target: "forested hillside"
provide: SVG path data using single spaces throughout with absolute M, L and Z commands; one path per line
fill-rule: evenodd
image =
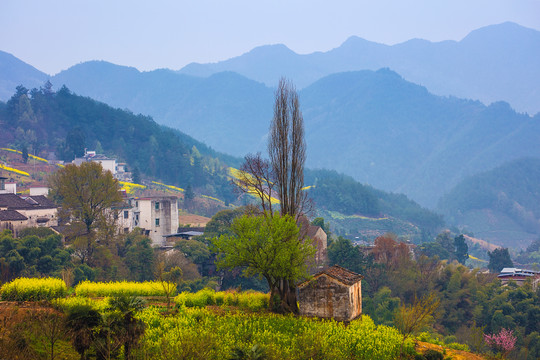
M 510 162 L 496 168 L 465 179 L 445 195 L 439 203 L 439 209 L 445 216 L 449 223 L 466 228 L 479 237 L 487 239 L 504 246 L 525 248 L 533 240 L 537 239 L 540 234 L 540 158 L 525 158 Z
M 442 217 L 430 210 L 423 208 L 403 194 L 397 194 L 382 191 L 355 181 L 352 177 L 329 170 L 307 170 L 306 175 L 306 183 L 314 185 L 309 189 L 310 195 L 315 203 L 318 215 L 323 217 L 330 225 L 332 231 L 340 235 L 354 237 L 361 237 L 367 240 L 372 240 L 378 235 L 391 232 L 408 237 L 415 242 L 430 241 L 444 225 Z
M 146 176 L 184 187 L 191 185 L 208 194 L 231 200 L 232 193 L 227 178 L 227 166 L 217 158 L 218 154 L 203 144 L 175 130 L 166 128 L 157 124 L 149 117 L 115 109 L 105 104 L 72 93 L 65 86 L 55 93 L 46 84 L 45 88 L 29 91 L 23 87 L 18 87 L 17 92 L 0 110 L 0 119 L 3 129 L 0 142 L 4 146 L 10 145 L 20 150 L 25 147 L 32 153 L 41 154 L 46 157 L 51 152 L 62 160 L 71 161 L 76 156 L 83 156 L 85 148 L 92 149 L 103 149 L 104 153 L 128 164 L 129 170 L 137 169 Z

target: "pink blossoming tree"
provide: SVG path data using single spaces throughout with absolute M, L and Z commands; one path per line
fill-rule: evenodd
M 498 334 L 485 334 L 484 339 L 487 344 L 494 349 L 501 352 L 504 358 L 513 350 L 517 339 L 513 334 L 513 331 L 508 329 L 502 328 Z

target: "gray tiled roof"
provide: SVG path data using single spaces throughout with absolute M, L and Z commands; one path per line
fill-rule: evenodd
M 1 210 L 0 213 L 0 221 L 19 221 L 26 220 L 29 219 L 25 216 L 14 210 Z
M 56 208 L 57 206 L 51 201 L 43 195 L 28 197 L 23 198 L 15 194 L 10 193 L 6 194 L 0 194 L 0 208 L 6 208 L 9 210 L 26 210 L 37 209 Z

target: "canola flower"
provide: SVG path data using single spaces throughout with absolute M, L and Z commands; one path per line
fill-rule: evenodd
M 13 168 L 9 167 L 5 165 L 0 164 L 0 169 L 4 169 L 4 170 L 16 173 L 20 175 L 26 176 L 30 176 L 30 174 L 26 172 Z
M 240 179 L 243 177 L 247 177 L 249 178 L 253 176 L 251 174 L 247 174 L 244 172 L 240 170 L 235 168 L 229 167 L 228 169 L 230 176 L 236 179 Z M 248 188 L 248 194 L 255 195 L 257 194 L 257 191 L 253 188 Z M 272 204 L 278 204 L 280 203 L 279 199 L 275 198 L 276 197 L 271 197 L 271 200 Z M 301 189 L 305 191 L 315 187 L 314 185 L 308 185 L 310 186 L 306 186 Z
M 488 261 L 480 259 L 469 254 L 468 256 L 470 259 L 482 262 L 488 262 Z
M 233 168 L 229 167 L 228 169 L 231 176 L 236 179 L 240 179 L 243 177 L 252 177 L 252 175 L 251 174 L 247 174 L 244 172 L 240 170 Z M 254 187 L 248 187 L 248 191 L 247 193 L 253 196 L 256 196 L 257 192 Z M 271 197 L 270 200 L 272 204 L 278 204 L 280 203 L 279 199 L 275 198 L 276 197 Z
M 3 285 L 0 289 L 0 295 L 2 300 L 13 301 L 29 301 L 50 300 L 55 298 L 64 297 L 67 293 L 67 287 L 62 279 L 47 277 L 49 278 L 17 278 Z
M 243 310 L 256 311 L 254 312 L 268 309 L 270 296 L 268 295 L 270 294 L 253 291 L 241 292 L 221 291 L 217 292 L 211 289 L 206 288 L 195 293 L 183 292 L 178 295 L 174 298 L 174 302 L 180 307 L 205 307 L 211 305 L 221 306 L 224 307 L 233 306 Z
M 33 159 L 47 163 L 48 163 L 48 160 L 45 159 L 31 154 L 28 154 L 28 157 Z M 0 148 L 0 150 L 3 150 L 12 152 L 17 153 L 22 155 L 22 153 L 21 151 L 8 148 Z
M 216 201 L 223 203 L 225 202 L 217 198 L 206 195 L 201 195 L 201 197 L 210 199 Z
M 162 183 L 154 181 L 151 182 L 154 183 L 154 184 L 166 187 L 170 189 L 182 192 L 184 192 L 186 191 L 182 188 L 171 185 L 169 185 Z
M 146 187 L 146 186 L 139 184 L 122 181 L 119 181 L 119 183 L 122 187 L 122 188 L 126 190 L 126 192 L 130 194 L 134 193 L 135 189 L 145 189 Z
M 110 298 L 106 297 L 102 299 L 94 299 L 83 297 L 69 297 L 65 298 L 58 298 L 51 301 L 51 304 L 56 308 L 65 311 L 73 307 L 83 305 L 89 305 L 94 309 L 100 312 L 104 312 L 109 305 Z
M 84 281 L 75 286 L 75 292 L 77 296 L 88 297 L 100 297 L 126 295 L 131 296 L 166 296 L 161 282 L 157 281 L 133 282 L 126 281 L 106 282 L 98 282 Z M 176 286 L 171 283 L 166 286 Z
M 304 359 L 315 358 L 338 359 L 395 359 L 399 357 L 402 336 L 396 328 L 375 325 L 369 316 L 364 315 L 361 319 L 353 321 L 347 326 L 340 322 L 266 313 L 220 312 L 216 313 L 208 308 L 180 308 L 176 315 L 164 317 L 156 307 L 148 307 L 137 316 L 146 324 L 146 331 L 138 350 L 155 359 L 178 358 L 189 358 L 192 353 L 204 353 L 204 357 L 210 359 L 228 359 L 234 348 L 249 349 L 258 344 L 265 352 L 268 359 Z M 405 344 L 405 351 L 410 354 L 413 350 L 413 340 L 408 340 Z

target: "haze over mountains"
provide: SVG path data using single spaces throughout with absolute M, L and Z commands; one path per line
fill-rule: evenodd
M 540 111 L 540 66 L 540 32 L 509 22 L 501 24 L 489 26 L 473 31 L 461 41 L 446 41 L 433 43 L 425 40 L 415 39 L 391 46 L 372 42 L 355 36 L 351 37 L 340 46 L 327 52 L 320 52 L 304 55 L 297 54 L 283 45 L 262 46 L 238 57 L 212 64 L 191 64 L 181 69 L 180 73 L 206 77 L 217 72 L 233 71 L 255 80 L 263 82 L 269 86 L 275 86 L 280 76 L 286 76 L 294 81 L 299 88 L 304 88 L 322 77 L 339 72 L 369 69 L 374 71 L 387 66 L 397 72 L 407 80 L 427 87 L 430 92 L 439 95 L 450 95 L 478 100 L 487 104 L 502 100 L 509 102 L 518 111 L 534 114 Z
M 135 69 L 98 61 L 82 63 L 52 77 L 51 82 L 58 88 L 65 84 L 73 91 L 117 107 L 152 116 L 159 123 L 177 128 L 221 152 L 243 157 L 248 152 L 265 151 L 265 138 L 272 113 L 273 89 L 262 83 L 273 84 L 282 74 L 292 78 L 298 87 L 305 120 L 309 167 L 334 169 L 353 176 L 358 180 L 389 191 L 402 192 L 425 206 L 434 207 L 441 196 L 466 176 L 491 169 L 507 161 L 527 156 L 540 157 L 540 117 L 517 113 L 506 103 L 496 103 L 488 106 L 476 101 L 434 95 L 432 91 L 476 98 L 505 99 L 515 107 L 524 106 L 540 110 L 539 92 L 540 32 L 509 23 L 478 29 L 459 42 L 450 41 L 437 43 L 415 40 L 392 46 L 377 44 L 353 37 L 338 48 L 325 53 L 298 55 L 279 45 L 258 48 L 239 57 L 215 64 L 191 65 L 178 72 L 162 70 L 141 73 Z M 0 74 L 12 84 L 21 83 L 29 87 L 39 86 L 48 78 L 44 73 L 41 84 L 35 84 L 35 68 L 18 63 L 18 68 L 27 68 L 29 76 L 21 70 L 17 76 L 5 76 L 5 52 L 0 58 Z M 416 76 L 425 88 L 405 80 Z M 462 95 L 459 88 L 485 95 Z M 368 70 L 386 66 L 392 69 Z

